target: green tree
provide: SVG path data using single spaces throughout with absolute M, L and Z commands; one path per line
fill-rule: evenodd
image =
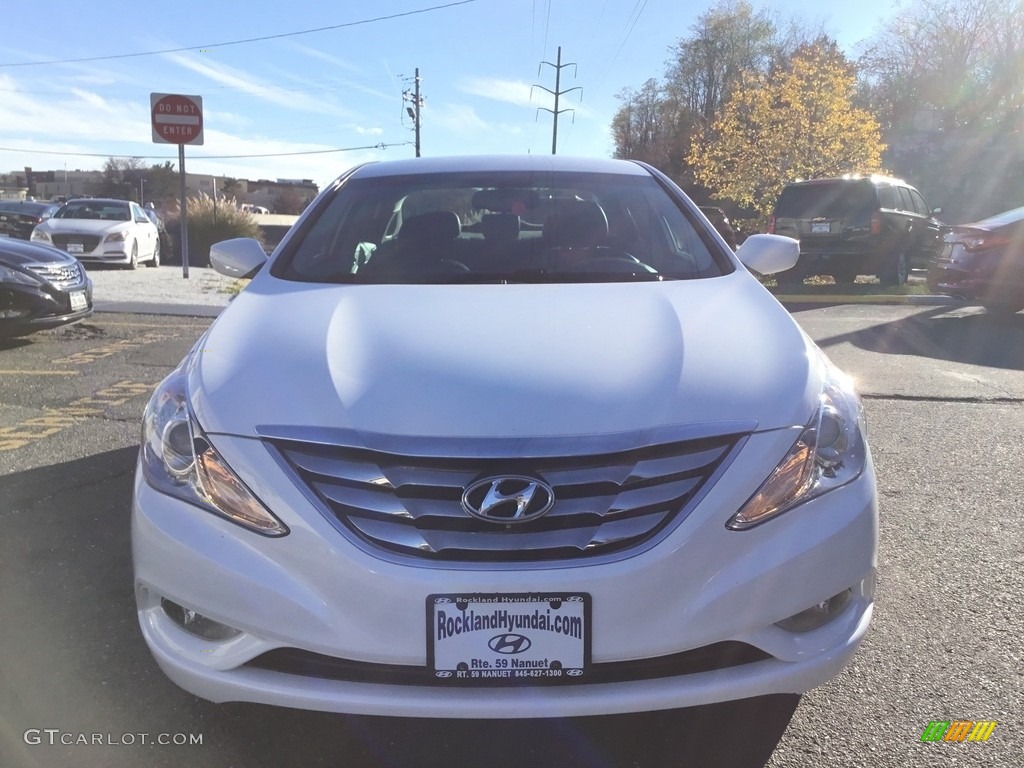
M 179 177 L 175 166 L 171 161 L 167 161 L 162 164 L 153 164 L 145 173 L 145 197 L 147 202 L 153 201 L 157 207 L 166 208 L 171 206 L 178 198 L 180 194 L 180 188 Z
M 140 180 L 144 178 L 145 170 L 143 161 L 137 157 L 110 157 L 104 162 L 103 175 L 99 193 L 103 197 L 138 201 L 140 189 Z
M 696 135 L 688 160 L 693 166 L 696 180 L 718 195 L 768 215 L 784 183 L 799 178 L 840 175 L 851 172 L 874 172 L 880 170 L 882 148 L 879 125 L 871 113 L 854 105 L 856 90 L 855 70 L 832 41 L 825 38 L 799 47 L 788 61 L 766 76 L 755 72 L 744 74 L 713 124 Z

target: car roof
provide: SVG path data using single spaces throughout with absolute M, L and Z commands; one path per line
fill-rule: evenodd
M 815 178 L 790 182 L 785 186 L 811 185 L 837 183 L 857 183 L 866 181 L 874 184 L 881 183 L 896 184 L 904 186 L 911 187 L 909 183 L 902 179 L 880 175 L 861 175 L 857 174 L 838 177 Z
M 90 198 L 76 198 L 68 200 L 64 205 L 83 203 L 84 204 L 91 204 L 95 203 L 106 204 L 118 204 L 129 205 L 132 201 L 120 199 L 88 197 Z
M 351 178 L 375 178 L 405 175 L 462 172 L 556 172 L 601 173 L 641 176 L 649 176 L 650 172 L 641 165 L 631 161 L 602 158 L 591 158 L 553 155 L 475 155 L 419 158 L 374 162 L 361 166 L 354 171 Z

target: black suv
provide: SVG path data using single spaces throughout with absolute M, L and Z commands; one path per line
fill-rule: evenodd
M 811 275 L 830 273 L 838 283 L 851 283 L 860 274 L 876 275 L 883 284 L 898 285 L 905 283 L 911 266 L 926 266 L 929 258 L 939 247 L 940 223 L 933 217 L 940 209 L 931 210 L 917 190 L 903 181 L 886 177 L 873 176 L 817 179 L 787 184 L 781 193 L 769 222 L 768 232 L 796 238 L 800 241 L 800 258 L 796 267 L 777 276 L 780 283 L 796 283 Z

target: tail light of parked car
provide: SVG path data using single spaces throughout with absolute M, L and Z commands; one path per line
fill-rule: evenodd
M 881 234 L 882 230 L 882 217 L 880 211 L 873 211 L 871 215 L 870 224 L 870 230 L 871 234 L 876 235 Z
M 776 217 L 773 213 L 768 220 L 767 229 L 767 233 L 772 234 L 776 234 Z
M 977 251 L 1006 246 L 1011 243 L 1011 239 L 1005 236 L 992 233 L 979 233 L 978 235 L 964 238 L 961 242 L 963 243 L 965 249 L 969 251 Z

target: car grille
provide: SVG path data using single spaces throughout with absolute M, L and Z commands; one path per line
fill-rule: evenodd
M 577 681 L 592 684 L 648 680 L 716 671 L 772 659 L 771 655 L 751 645 L 734 641 L 726 641 L 667 656 L 628 661 L 594 663 L 589 676 Z M 426 667 L 369 663 L 332 657 L 294 648 L 277 648 L 246 662 L 248 667 L 322 679 L 381 684 L 436 685 L 437 681 Z M 520 680 L 491 679 L 477 684 L 498 686 L 524 683 Z M 546 682 L 544 678 L 529 678 L 529 685 Z M 572 678 L 566 678 L 558 684 L 577 682 Z
M 66 250 L 69 243 L 78 243 L 82 244 L 84 253 L 88 253 L 94 251 L 101 241 L 101 237 L 91 235 L 55 234 L 51 236 L 53 243 L 56 247 Z
M 62 288 L 74 285 L 79 285 L 82 281 L 82 267 L 77 263 L 73 265 L 29 265 L 28 269 L 43 278 L 56 287 Z
M 441 561 L 515 562 L 582 558 L 625 551 L 647 541 L 683 515 L 741 439 L 738 434 L 594 455 L 532 458 L 428 458 L 281 439 L 267 440 L 336 520 L 359 539 L 385 551 Z M 555 502 L 548 513 L 536 519 L 512 525 L 473 517 L 462 507 L 463 490 L 480 479 L 512 475 L 542 479 L 552 487 Z

